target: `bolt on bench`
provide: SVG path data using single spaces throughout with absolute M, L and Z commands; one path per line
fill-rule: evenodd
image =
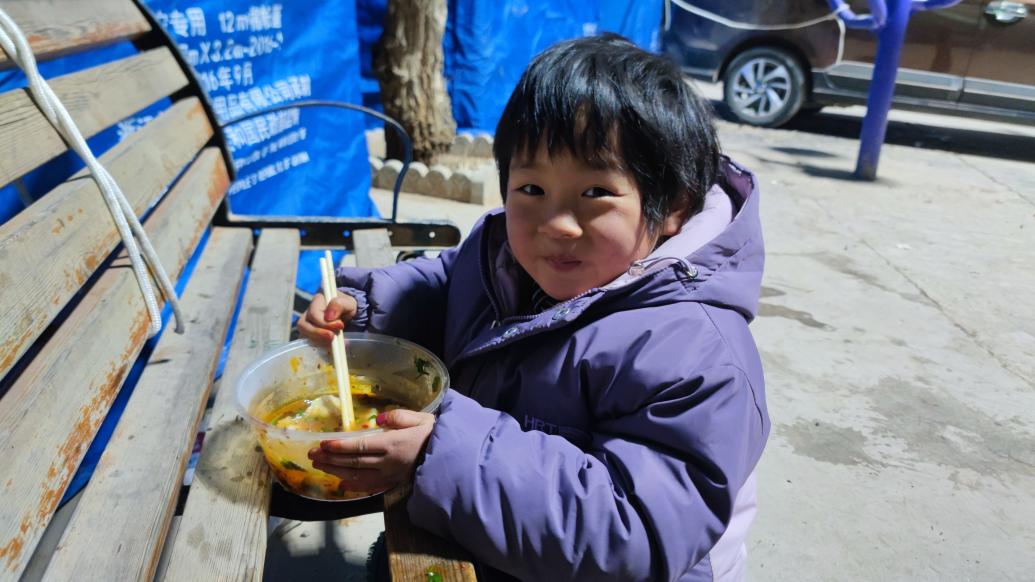
M 447 222 L 400 223 L 392 220 L 234 216 L 224 197 L 233 176 L 233 165 L 205 95 L 169 40 L 142 6 L 130 0 L 0 0 L 0 5 L 24 31 L 39 61 L 128 39 L 141 53 L 48 81 L 87 138 L 167 96 L 173 105 L 137 132 L 99 157 L 125 192 L 172 280 L 177 280 L 207 232 L 207 240 L 181 298 L 187 332 L 162 334 L 87 487 L 61 512 L 73 507 L 54 550 L 38 546 L 70 481 L 146 341 L 149 321 L 143 298 L 124 252 L 115 252 L 120 238 L 96 184 L 84 169 L 0 227 L 0 493 L 0 581 L 39 576 L 46 580 L 153 580 L 262 579 L 272 478 L 246 423 L 234 412 L 232 387 L 238 375 L 259 354 L 289 340 L 298 255 L 301 248 L 342 248 L 357 251 L 359 262 L 369 265 L 392 261 L 393 248 L 442 248 L 459 243 L 459 229 Z M 9 184 L 68 149 L 25 89 L 0 94 L 0 186 Z M 423 579 L 432 564 L 443 579 L 474 580 L 473 568 L 456 548 L 408 524 L 403 491 L 385 494 L 389 559 L 394 581 Z M 168 535 L 184 472 L 209 395 L 216 391 L 204 445 L 175 535 Z M 244 293 L 222 380 L 212 383 L 238 295 Z M 14 65 L 0 50 L 0 70 Z

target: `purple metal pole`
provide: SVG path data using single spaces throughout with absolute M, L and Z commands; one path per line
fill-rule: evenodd
M 864 15 L 857 15 L 844 0 L 827 0 L 829 8 L 843 21 L 847 28 L 871 30 L 872 31 L 878 30 L 883 27 L 887 16 L 887 8 L 884 0 L 868 0 L 868 5 L 870 10 L 870 14 Z M 960 1 L 958 0 L 944 0 L 947 1 Z
M 894 92 L 897 70 L 912 7 L 912 0 L 887 0 L 888 10 L 885 25 L 878 31 L 878 45 L 873 74 L 860 139 L 860 147 L 855 174 L 857 178 L 875 181 L 881 148 L 885 137 L 888 116 Z

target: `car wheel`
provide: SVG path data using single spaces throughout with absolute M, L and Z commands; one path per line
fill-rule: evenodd
M 775 127 L 785 123 L 798 113 L 804 103 L 807 91 L 806 77 L 802 67 L 794 56 L 782 49 L 769 47 L 756 47 L 743 52 L 733 59 L 724 73 L 724 101 L 734 116 L 743 123 L 760 126 Z

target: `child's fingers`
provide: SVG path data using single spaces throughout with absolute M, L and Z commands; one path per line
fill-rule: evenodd
M 311 302 L 303 317 L 299 319 L 297 325 L 299 332 L 309 339 L 324 342 L 329 342 L 333 337 L 333 332 L 341 331 L 344 327 L 343 322 L 337 321 L 328 323 L 324 319 L 324 312 L 326 309 L 326 304 L 325 299 L 322 293 L 316 293 Z
M 325 320 L 322 312 L 315 311 L 311 309 L 307 310 L 305 319 L 310 324 L 315 327 L 335 332 L 344 329 L 344 323 L 339 320 L 329 321 Z
M 317 292 L 313 297 L 309 307 L 308 312 L 317 313 L 322 313 L 326 308 L 326 299 L 322 292 Z
M 403 429 L 434 422 L 436 417 L 431 414 L 402 409 L 396 409 L 379 414 L 376 420 L 377 425 L 382 428 L 393 429 Z
M 325 317 L 328 307 L 325 296 L 320 292 L 314 295 L 309 307 L 306 312 L 306 319 L 312 324 L 318 327 L 328 328 L 328 323 L 333 323 L 333 319 L 326 319 Z
M 308 315 L 299 319 L 296 324 L 298 330 L 300 335 L 316 343 L 324 345 L 329 345 L 333 339 L 334 335 L 333 332 L 329 331 L 310 322 Z
M 322 342 L 319 331 L 315 329 L 312 325 L 307 322 L 305 317 L 303 315 L 296 323 L 296 327 L 300 335 L 305 338 L 315 341 Z
M 340 295 L 333 299 L 327 304 L 323 314 L 326 321 L 330 322 L 338 319 L 341 315 L 345 308 L 345 295 Z
M 335 440 L 326 440 L 321 442 L 319 449 L 326 453 L 341 455 L 383 455 L 388 453 L 389 449 L 389 439 L 383 434 L 378 434 L 374 436 Z
M 313 467 L 318 470 L 338 477 L 345 482 L 365 484 L 382 480 L 383 476 L 377 471 L 369 469 L 359 469 L 347 468 L 329 464 L 313 461 Z M 349 490 L 357 490 L 358 488 L 350 485 Z
M 361 469 L 380 470 L 384 468 L 385 464 L 386 456 L 382 455 L 343 455 L 328 453 L 317 448 L 309 452 L 309 457 L 315 464 L 328 465 L 348 469 Z
M 342 294 L 331 300 L 324 311 L 324 317 L 326 322 L 335 322 L 339 321 L 346 322 L 351 321 L 356 314 L 357 304 L 354 298 L 348 295 Z

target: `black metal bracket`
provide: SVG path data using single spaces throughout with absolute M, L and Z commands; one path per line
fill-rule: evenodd
M 460 243 L 461 235 L 459 228 L 449 221 L 430 221 L 394 222 L 388 219 L 371 218 L 269 216 L 237 215 L 230 212 L 225 198 L 213 219 L 213 225 L 220 226 L 256 229 L 277 228 L 288 228 L 299 230 L 302 248 L 340 248 L 353 251 L 354 245 L 351 235 L 353 231 L 365 229 L 387 229 L 393 248 L 429 249 L 453 247 Z

